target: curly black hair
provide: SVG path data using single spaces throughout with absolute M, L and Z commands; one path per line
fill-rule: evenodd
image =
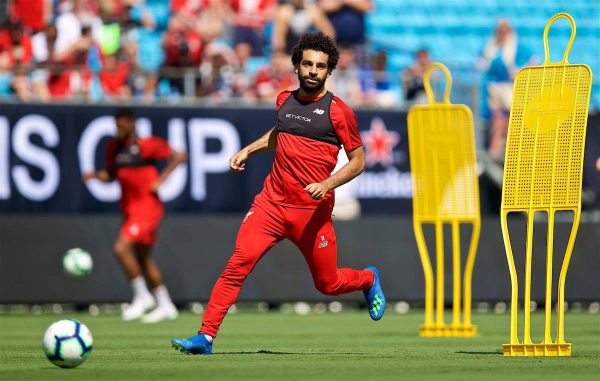
M 333 40 L 321 32 L 306 32 L 301 38 L 291 51 L 291 57 L 294 67 L 298 67 L 302 59 L 303 50 L 313 50 L 322 52 L 328 54 L 328 70 L 333 71 L 337 65 L 339 58 L 339 52 Z
M 124 118 L 132 120 L 136 120 L 136 113 L 134 109 L 130 107 L 127 107 L 123 106 L 125 107 L 120 107 L 115 110 L 113 114 L 113 115 L 115 119 L 120 118 Z

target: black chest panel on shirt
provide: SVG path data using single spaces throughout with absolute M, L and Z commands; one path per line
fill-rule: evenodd
M 118 144 L 115 153 L 114 161 L 117 168 L 130 167 L 140 167 L 154 164 L 153 163 L 153 160 L 149 160 L 145 159 L 141 156 L 141 152 L 139 144 L 137 140 L 130 144 Z
M 278 131 L 308 138 L 340 146 L 341 142 L 335 133 L 330 117 L 330 107 L 334 96 L 331 92 L 327 92 L 323 97 L 316 101 L 303 101 L 297 98 L 298 90 L 292 92 L 278 111 Z

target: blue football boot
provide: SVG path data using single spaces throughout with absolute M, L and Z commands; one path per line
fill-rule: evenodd
M 386 305 L 386 300 L 380 284 L 380 280 L 379 273 L 378 269 L 372 266 L 368 266 L 365 270 L 371 270 L 374 274 L 374 282 L 371 288 L 367 291 L 363 292 L 367 303 L 369 314 L 372 320 L 376 321 L 381 319 L 385 311 Z
M 200 334 L 192 336 L 186 339 L 172 339 L 171 342 L 172 347 L 179 351 L 183 353 L 189 354 L 200 355 L 212 355 L 212 343 L 207 340 L 204 334 L 200 333 Z

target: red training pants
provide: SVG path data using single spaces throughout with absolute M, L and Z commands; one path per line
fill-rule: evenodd
M 309 267 L 316 288 L 325 295 L 337 295 L 351 292 L 368 290 L 374 282 L 374 276 L 371 271 L 337 268 L 337 260 L 336 239 L 332 221 L 330 207 L 323 202 L 318 209 L 305 209 L 293 208 L 271 203 L 263 199 L 259 204 L 254 203 L 241 224 L 236 241 L 235 249 L 224 270 L 218 278 L 212 292 L 206 309 L 204 313 L 200 332 L 216 337 L 219 328 L 228 310 L 235 302 L 244 281 L 264 254 L 278 242 L 286 238 L 295 244 L 301 251 Z

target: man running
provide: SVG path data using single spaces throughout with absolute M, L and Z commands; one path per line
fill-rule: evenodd
M 244 281 L 261 257 L 278 242 L 286 238 L 293 242 L 301 251 L 307 263 L 317 289 L 325 295 L 336 295 L 363 290 L 368 306 L 369 314 L 373 320 L 379 320 L 383 315 L 386 303 L 380 284 L 378 269 L 372 267 L 362 270 L 337 267 L 336 238 L 331 218 L 334 201 L 334 189 L 358 176 L 364 169 L 364 153 L 355 115 L 341 100 L 325 89 L 326 79 L 336 67 L 339 55 L 333 40 L 321 33 L 305 33 L 292 52 L 292 61 L 301 87 L 294 91 L 284 91 L 277 98 L 278 124 L 256 141 L 245 147 L 230 159 L 230 168 L 235 171 L 243 171 L 250 155 L 275 149 L 275 157 L 271 173 L 266 178 L 263 190 L 256 196 L 252 206 L 241 223 L 234 252 L 213 288 L 198 334 L 186 339 L 172 339 L 172 346 L 183 352 L 193 354 L 211 354 L 213 341 L 228 310 L 235 302 Z M 345 149 L 349 162 L 331 176 L 341 144 Z

